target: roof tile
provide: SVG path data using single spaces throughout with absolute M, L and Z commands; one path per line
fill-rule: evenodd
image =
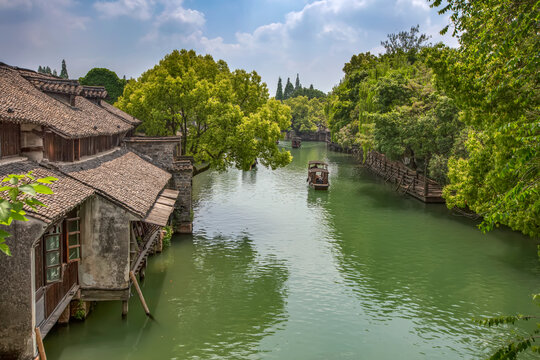
M 87 198 L 94 194 L 94 189 L 59 172 L 44 168 L 35 163 L 28 161 L 19 161 L 0 166 L 0 178 L 4 178 L 6 175 L 13 174 L 23 175 L 33 170 L 33 175 L 37 178 L 42 178 L 52 176 L 59 180 L 48 185 L 55 194 L 37 194 L 36 198 L 40 201 L 44 203 L 47 207 L 38 207 L 36 211 L 27 206 L 24 207 L 30 216 L 38 218 L 48 224 L 52 223 L 59 219 Z
M 16 70 L 6 65 L 0 65 L 0 120 L 18 123 L 32 123 L 46 126 L 66 137 L 73 138 L 116 134 L 129 131 L 134 126 L 113 115 L 108 111 L 81 96 L 76 95 L 74 108 L 44 93 L 34 86 L 19 73 L 30 70 Z M 68 86 L 73 81 L 67 81 Z
M 122 149 L 111 154 L 75 164 L 64 164 L 60 166 L 60 170 L 93 188 L 100 194 L 113 199 L 138 216 L 144 218 L 155 202 L 159 194 L 171 178 L 171 174 L 151 164 L 135 154 Z

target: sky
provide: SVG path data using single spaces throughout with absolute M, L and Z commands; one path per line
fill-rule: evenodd
M 224 59 L 232 70 L 238 68 L 257 72 L 268 85 L 271 97 L 275 95 L 278 77 L 294 83 L 297 73 L 303 86 L 311 85 L 328 93 L 343 77 L 342 68 L 352 55 L 369 51 L 376 54 L 384 52 L 381 42 L 386 39 L 386 35 L 409 29 L 419 23 L 421 32 L 432 36 L 431 43 L 441 41 L 450 46 L 457 46 L 457 41 L 449 35 L 442 36 L 438 33 L 448 22 L 448 18 L 431 9 L 426 0 L 173 0 L 0 0 L 0 61 L 12 65 L 36 70 L 41 65 L 60 71 L 62 58 L 66 60 L 69 78 L 83 77 L 92 67 L 103 67 L 113 70 L 121 77 L 136 78 L 174 49 L 193 49 L 200 54 L 211 54 L 215 60 Z

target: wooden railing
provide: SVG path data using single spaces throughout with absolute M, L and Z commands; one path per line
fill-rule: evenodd
M 344 148 L 338 144 L 329 142 L 328 146 L 330 150 L 350 153 L 359 158 L 365 166 L 378 175 L 384 178 L 386 182 L 390 182 L 396 184 L 396 190 L 402 191 L 424 202 L 431 203 L 444 203 L 442 196 L 442 186 L 433 180 L 426 177 L 417 171 L 410 169 L 401 162 L 389 160 L 385 155 L 375 151 L 369 151 L 366 156 L 364 162 L 364 156 L 362 148 L 355 146 L 351 148 Z
M 386 156 L 375 151 L 370 151 L 367 155 L 365 161 L 366 166 L 371 170 L 388 181 L 397 184 L 396 190 L 401 190 L 425 202 L 432 203 L 443 203 L 442 192 L 442 188 L 438 183 L 415 171 L 410 169 L 400 162 L 389 160 Z

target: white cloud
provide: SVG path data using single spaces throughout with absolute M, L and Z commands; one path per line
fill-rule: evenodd
M 0 0 L 0 9 L 8 9 L 21 8 L 28 9 L 32 8 L 32 0 Z
M 142 20 L 147 20 L 152 17 L 153 9 L 155 2 L 152 0 L 118 0 L 116 1 L 99 1 L 94 4 L 94 8 L 101 13 L 103 17 L 110 18 L 122 16 L 126 16 Z

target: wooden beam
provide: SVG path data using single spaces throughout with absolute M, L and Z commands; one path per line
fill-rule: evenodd
M 39 327 L 36 327 L 35 330 L 36 338 L 38 349 L 39 356 L 40 360 L 47 360 L 45 351 L 41 334 Z
M 151 315 L 146 303 L 143 295 L 133 271 L 130 271 L 129 274 L 130 278 L 132 281 L 133 285 L 134 285 L 137 292 L 142 305 L 146 315 L 150 316 Z

